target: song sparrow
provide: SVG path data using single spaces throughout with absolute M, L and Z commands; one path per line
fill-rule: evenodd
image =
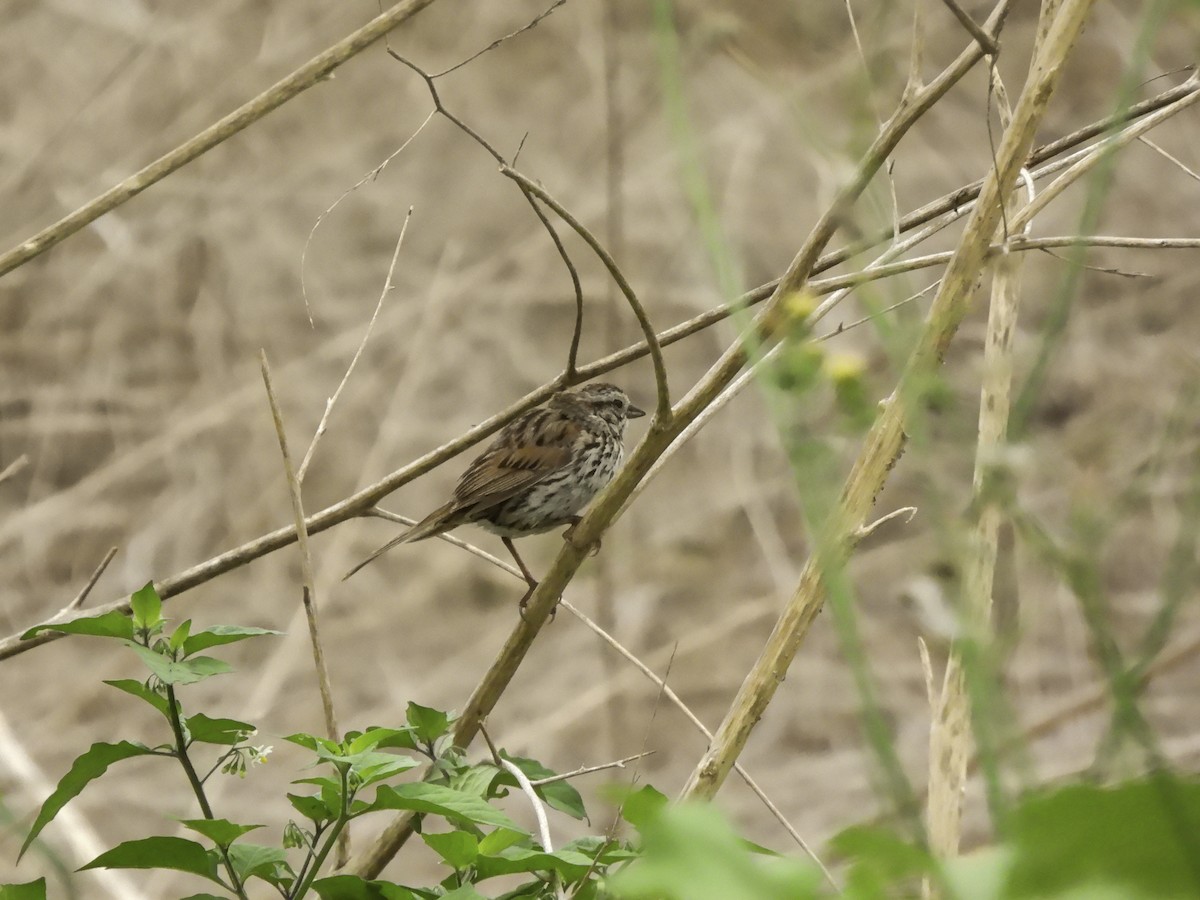
M 618 387 L 607 383 L 595 383 L 554 394 L 545 406 L 524 413 L 502 429 L 496 439 L 462 474 L 451 501 L 435 510 L 409 530 L 381 547 L 344 576 L 343 581 L 396 545 L 435 536 L 470 522 L 500 536 L 523 574 L 529 588 L 520 603 L 523 608 L 538 585 L 512 544 L 512 539 L 578 523 L 578 513 L 612 479 L 624 456 L 623 439 L 626 420 L 646 415 Z

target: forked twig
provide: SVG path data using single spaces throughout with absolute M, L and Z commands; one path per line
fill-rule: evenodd
M 576 300 L 576 316 L 572 340 L 569 347 L 567 361 L 559 386 L 573 383 L 577 378 L 577 357 L 581 340 L 584 305 L 582 286 L 578 273 L 561 239 L 548 218 L 530 193 L 522 187 L 522 194 L 550 237 L 571 278 Z M 444 106 L 434 81 L 440 75 L 431 75 L 415 64 L 389 47 L 387 51 L 389 55 L 421 77 L 430 93 L 436 112 L 442 115 L 487 152 L 503 170 L 510 164 L 488 141 L 456 115 Z M 560 3 L 556 3 L 528 26 L 511 34 L 476 54 L 478 56 L 507 39 L 531 28 L 556 9 Z

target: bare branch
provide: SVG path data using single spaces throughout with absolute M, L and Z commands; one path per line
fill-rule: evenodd
M 576 317 L 572 341 L 569 346 L 567 362 L 561 380 L 562 384 L 574 383 L 577 376 L 577 357 L 582 334 L 584 303 L 581 282 L 577 271 L 560 237 L 547 217 L 530 192 L 518 183 L 518 187 L 550 237 L 571 278 L 576 300 Z M 488 153 L 503 170 L 511 165 L 487 140 L 444 106 L 434 83 L 435 76 L 429 74 L 414 63 L 392 50 L 389 45 L 387 51 L 389 55 L 421 77 L 430 93 L 436 111 L 447 119 Z M 556 8 L 558 3 L 536 19 L 529 26 L 499 40 L 501 41 L 530 28 Z
M 615 768 L 623 769 L 627 763 L 638 760 L 655 753 L 656 751 L 651 750 L 642 752 L 611 762 L 594 766 L 581 767 L 573 771 L 535 780 L 530 783 L 535 787 L 539 787 L 567 780 L 584 775 Z
M 323 79 L 341 65 L 373 44 L 397 26 L 431 4 L 435 0 L 401 0 L 384 13 L 316 56 L 268 89 L 178 147 L 52 225 L 44 229 L 0 256 L 0 277 L 49 249 L 106 213 L 118 207 L 160 180 L 239 132 Z
M 22 453 L 14 460 L 2 470 L 0 470 L 0 483 L 7 481 L 15 476 L 28 466 L 30 460 L 27 454 Z
M 469 57 L 443 71 L 430 76 L 436 79 L 455 71 L 463 67 L 488 52 L 497 48 L 505 42 L 519 35 L 532 29 L 561 6 L 565 4 L 566 0 L 557 0 L 552 5 L 525 25 L 506 35 L 493 41 L 488 45 Z
M 325 662 L 317 615 L 315 582 L 301 495 L 301 486 L 290 456 L 284 425 L 271 380 L 270 371 L 265 350 L 260 350 L 260 361 L 263 379 L 280 447 L 296 525 L 300 552 L 303 584 L 303 602 L 308 624 L 324 713 L 326 729 L 329 739 L 337 741 L 339 737 L 328 670 Z
M 79 609 L 82 605 L 119 550 L 114 546 L 109 549 L 78 594 L 72 600 L 58 615 L 61 616 Z
M 795 593 L 778 620 L 760 656 L 746 678 L 711 745 L 682 791 L 682 797 L 712 797 L 718 790 L 775 693 L 782 673 L 787 671 L 806 632 L 824 602 L 823 583 L 825 573 L 842 565 L 852 547 L 852 535 L 865 517 L 902 448 L 907 414 L 905 397 L 939 365 L 968 308 L 978 273 L 999 219 L 999 202 L 1008 194 L 1029 154 L 1033 137 L 1061 73 L 1061 64 L 1090 7 L 1092 0 L 1066 0 L 1048 39 L 1046 53 L 1040 58 L 1016 106 L 1011 127 L 1007 129 L 997 155 L 997 165 L 987 178 L 930 310 L 923 330 L 895 389 L 870 430 L 837 504 L 805 567 Z M 811 238 L 779 289 L 801 283 L 817 254 Z M 1002 4 L 993 13 L 988 26 L 993 31 L 1006 6 Z M 705 391 L 698 389 L 692 393 L 696 403 L 705 400 Z M 944 74 L 929 87 L 945 81 Z M 778 305 L 773 298 L 768 314 Z
M 1141 135 L 1138 140 L 1158 153 L 1179 169 L 1186 175 L 1193 180 L 1200 181 L 1200 175 L 1156 143 Z
M 507 165 L 501 167 L 501 172 L 521 185 L 523 189 L 547 205 L 574 230 L 592 249 L 605 267 L 625 297 L 640 325 L 648 347 L 654 369 L 657 392 L 657 405 L 652 427 L 663 430 L 671 421 L 671 406 L 666 371 L 658 338 L 644 308 L 618 266 L 598 239 L 541 186 Z
M 986 56 L 995 57 L 999 51 L 999 46 L 995 39 L 980 26 L 973 19 L 961 6 L 956 0 L 941 0 L 954 15 L 980 46 Z

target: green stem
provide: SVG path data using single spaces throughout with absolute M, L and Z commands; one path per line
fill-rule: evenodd
M 215 818 L 204 791 L 203 785 L 189 757 L 178 705 L 173 686 L 168 684 L 166 689 L 169 717 L 176 744 L 176 756 L 183 768 L 205 818 L 211 820 Z M 239 898 L 248 900 L 241 882 L 233 866 L 225 847 L 218 847 L 223 861 L 232 883 L 232 888 Z
M 346 769 L 339 766 L 339 772 L 342 787 L 341 796 L 341 807 L 338 817 L 333 824 L 320 850 L 312 861 L 312 866 L 299 883 L 295 891 L 292 895 L 293 900 L 303 897 L 308 890 L 328 855 L 338 840 L 349 819 L 349 805 L 350 801 L 349 788 Z

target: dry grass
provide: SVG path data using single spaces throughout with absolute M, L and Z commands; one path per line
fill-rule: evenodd
M 438 119 L 376 179 L 349 196 L 317 229 L 305 271 L 316 327 L 309 328 L 299 287 L 300 250 L 319 214 L 406 139 L 429 112 L 425 86 L 377 47 L 283 109 L 0 282 L 0 469 L 25 452 L 31 465 L 0 485 L 0 629 L 6 634 L 55 612 L 72 598 L 111 545 L 121 550 L 91 597 L 106 601 L 290 521 L 290 506 L 255 358 L 266 347 L 293 446 L 306 445 L 369 320 L 408 206 L 415 207 L 390 299 L 306 476 L 305 508 L 321 508 L 445 441 L 559 371 L 574 318 L 569 278 L 520 195 L 480 150 Z M 0 31 L 2 248 L 6 249 L 190 135 L 376 13 L 374 5 L 224 3 L 176 7 L 62 1 L 14 6 Z M 1079 503 L 1111 510 L 1115 525 L 1102 562 L 1117 634 L 1132 641 L 1152 615 L 1200 434 L 1193 419 L 1175 423 L 1183 388 L 1196 382 L 1200 326 L 1193 252 L 1100 251 L 1093 261 L 1154 274 L 1150 279 L 1088 273 L 1036 413 L 1021 472 L 1021 504 L 1057 528 Z M 618 637 L 658 671 L 678 641 L 669 684 L 713 727 L 745 674 L 806 553 L 788 465 L 760 398 L 746 391 L 664 470 L 607 540 Z M 765 0 L 729 7 L 698 1 L 679 4 L 688 91 L 726 237 L 748 287 L 779 275 L 872 127 L 849 25 L 822 5 Z M 394 721 L 406 700 L 460 707 L 512 624 L 519 589 L 489 566 L 445 544 L 407 548 L 343 586 L 336 577 L 395 527 L 364 519 L 312 538 L 325 646 L 342 727 Z M 950 398 L 925 441 L 904 458 L 880 502 L 884 509 L 913 503 L 923 515 L 872 540 L 852 561 L 865 638 L 901 758 L 913 776 L 925 771 L 928 711 L 916 640 L 927 620 L 900 602 L 900 587 L 941 556 L 945 523 L 969 498 L 985 314 L 975 313 L 949 355 Z M 536 28 L 443 80 L 444 102 L 508 154 L 530 132 L 519 164 L 590 225 L 604 221 L 600 11 L 575 1 Z M 819 621 L 743 759 L 801 835 L 814 842 L 876 808 L 873 773 L 857 721 L 858 700 L 830 627 Z M 660 328 L 721 302 L 678 176 L 677 148 L 660 110 L 654 36 L 637 3 L 620 20 L 625 129 L 625 270 Z M 604 645 L 563 615 L 542 636 L 488 725 L 496 742 L 565 770 L 640 751 L 657 688 L 636 678 L 604 683 Z M 298 554 L 278 553 L 172 601 L 169 616 L 286 628 L 289 636 L 231 651 L 238 672 L 191 692 L 210 711 L 257 720 L 268 737 L 322 726 L 300 603 Z M 136 675 L 133 661 L 87 639 L 68 639 L 5 662 L 2 711 L 29 756 L 52 778 L 92 741 L 152 736 L 154 723 L 99 680 Z M 1050 571 L 1017 548 L 1022 622 L 1007 681 L 1015 708 L 1028 720 L 1099 677 L 1077 607 Z M 901 145 L 895 187 L 903 210 L 980 176 L 989 164 L 982 73 L 973 73 Z M 1137 144 L 1127 149 L 1102 222 L 1109 234 L 1200 235 L 1196 185 L 1157 152 Z M 76 804 L 106 843 L 128 839 L 192 809 L 175 770 L 141 760 L 113 770 Z M 1046 139 L 1107 114 L 1133 28 L 1133 5 L 1098 8 L 1042 133 Z M 543 3 L 431 7 L 392 43 L 428 69 L 444 68 L 534 16 Z M 1145 707 L 1167 742 L 1194 766 L 1198 664 L 1191 662 L 1153 683 Z M 653 723 L 644 777 L 674 793 L 705 748 L 679 714 L 663 707 Z M 897 96 L 907 62 L 906 21 L 877 7 L 860 12 L 859 27 L 885 106 Z M 1027 260 L 1016 370 L 1027 371 L 1064 263 L 1042 254 Z M 1041 737 L 1032 752 L 1038 772 L 1055 777 L 1084 766 L 1106 720 L 1093 712 Z M 293 756 L 281 748 L 265 771 L 222 788 L 229 817 L 256 820 L 292 774 Z M 581 360 L 603 353 L 604 274 L 572 237 L 589 304 Z M 663 351 L 677 395 L 710 365 L 722 341 L 707 333 Z M 750 792 L 732 783 L 719 795 L 754 838 L 783 848 L 787 841 Z M 442 495 L 459 471 L 453 463 L 390 498 L 389 508 L 421 514 Z M 928 65 L 945 64 L 964 42 L 945 9 L 929 7 Z M 837 341 L 868 356 L 880 391 L 894 380 L 892 357 L 874 332 L 858 328 Z M 1193 110 L 1155 132 L 1153 140 L 1196 170 Z M 1155 73 L 1189 62 L 1188 27 L 1165 28 L 1151 58 Z M 18 831 L 0 839 L 0 881 L 32 878 L 44 861 L 34 855 L 13 871 Z M 35 803 L 16 771 L 0 770 L 3 803 L 25 822 Z M 1040 234 L 1063 234 L 1076 222 L 1080 192 L 1038 218 Z M 649 403 L 653 374 L 644 360 L 614 378 Z M 616 692 L 628 717 L 616 735 L 601 734 L 603 704 Z M 878 305 L 905 297 L 925 282 L 901 278 L 870 293 Z M 1035 19 L 1017 12 L 1005 47 L 1028 46 Z M 588 569 L 567 596 L 585 611 L 597 602 Z M 553 537 L 529 540 L 529 558 L 543 567 L 557 547 Z M 968 845 L 984 822 L 975 790 L 967 806 Z M 1194 597 L 1181 611 L 1180 632 L 1200 628 Z M 106 896 L 95 875 L 79 875 L 80 896 Z M 891 219 L 883 192 L 863 228 Z M 1014 93 L 1027 60 L 1001 65 Z M 47 840 L 75 866 L 69 844 L 50 828 Z

